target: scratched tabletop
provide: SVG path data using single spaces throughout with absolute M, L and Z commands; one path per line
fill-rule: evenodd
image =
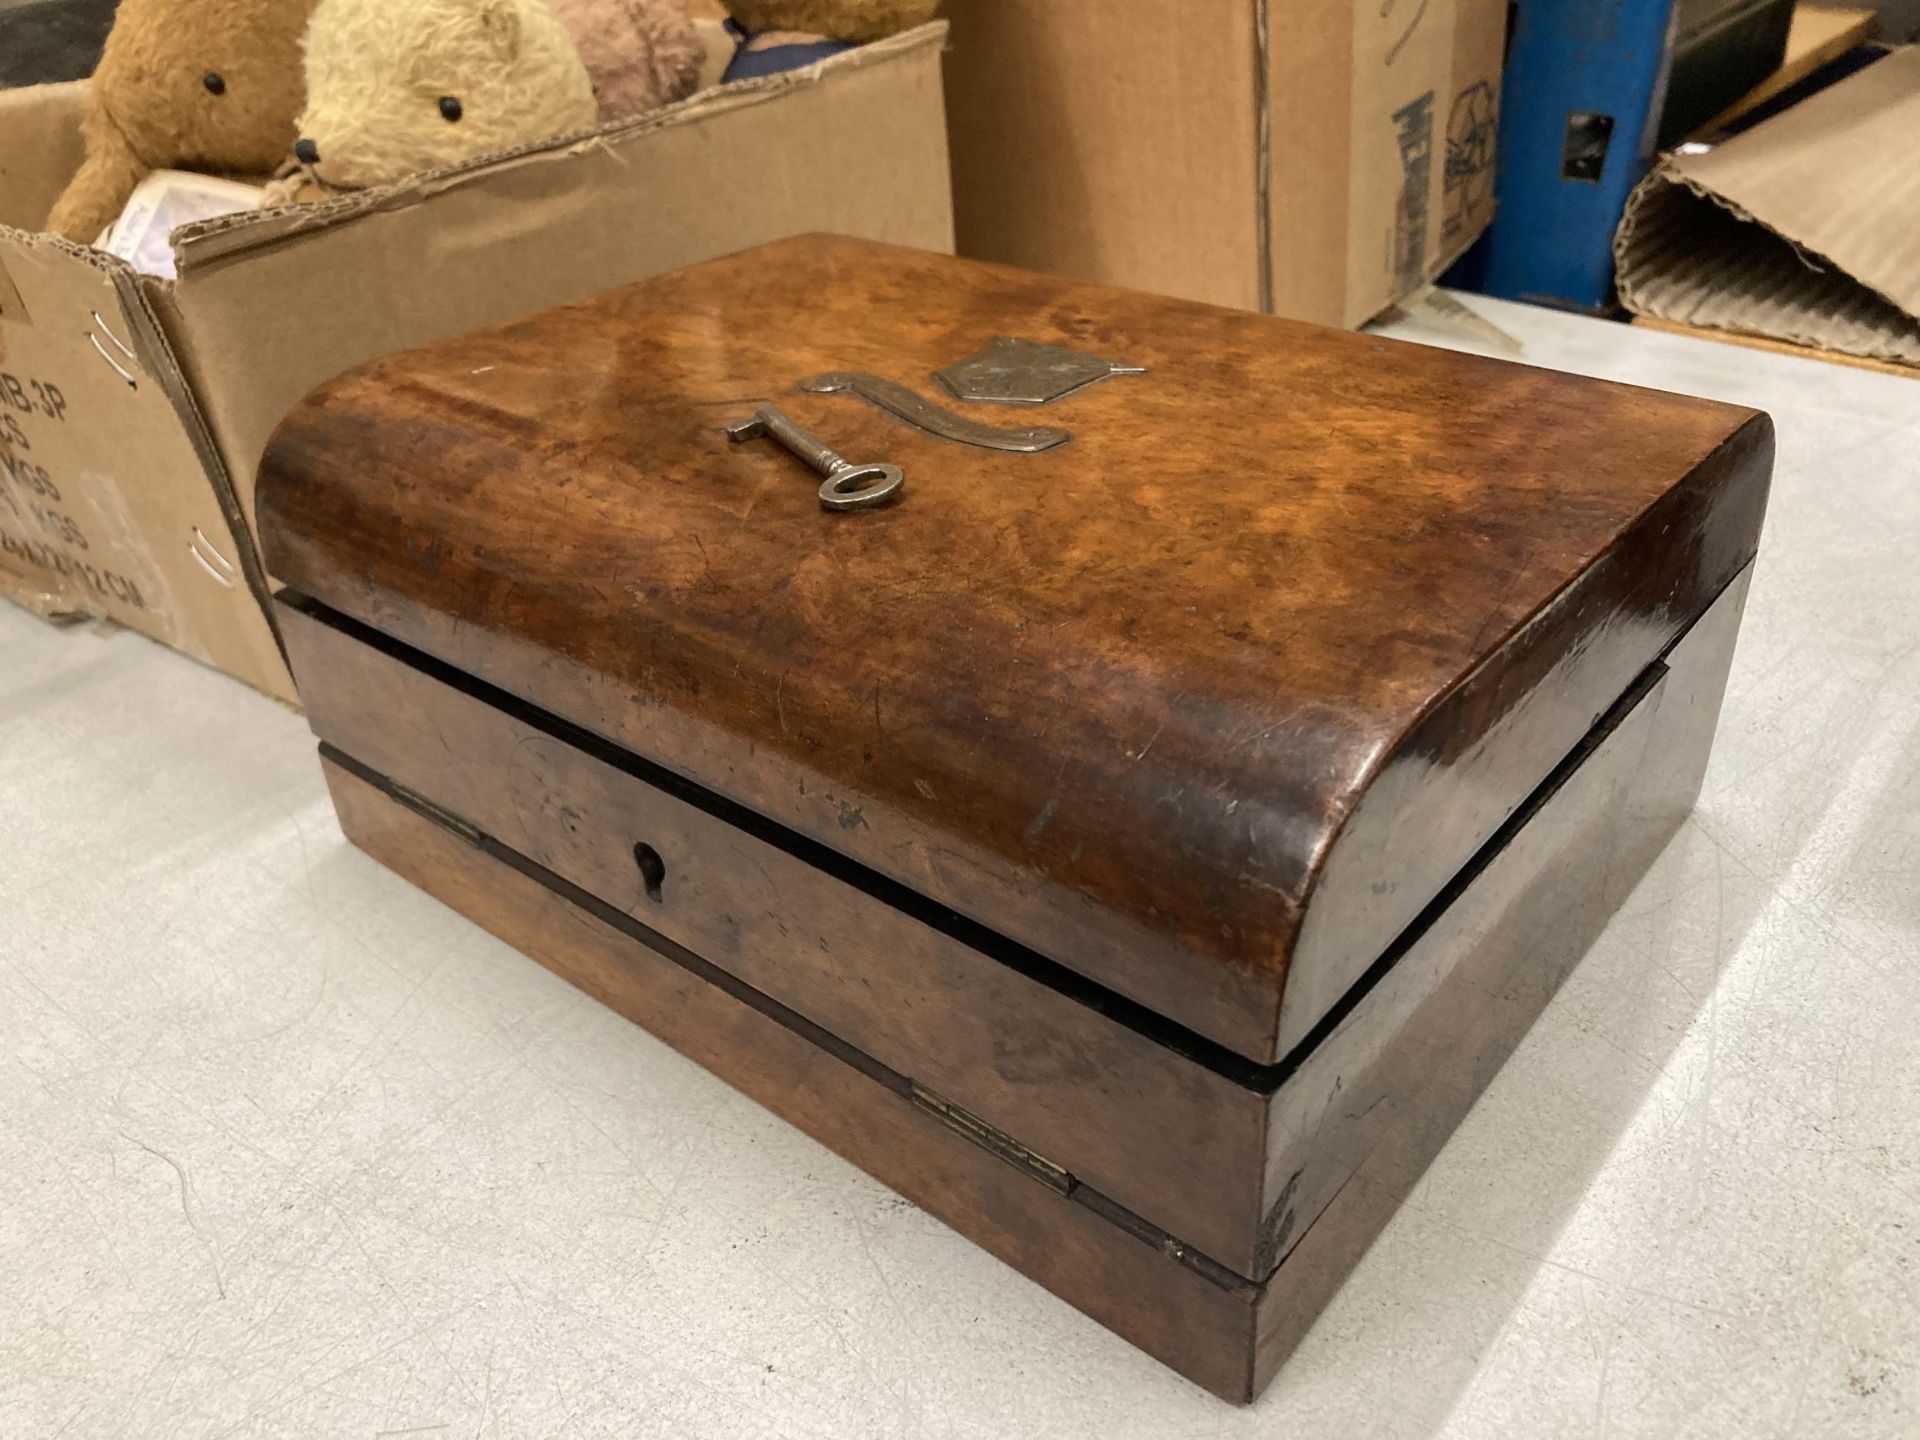
M 0 605 L 0 1437 L 877 1437 L 1850 1436 L 1920 1435 L 1920 425 L 1915 381 L 1473 299 L 1531 362 L 1766 407 L 1780 426 L 1779 480 L 1717 747 L 1698 811 L 1564 988 L 1258 1406 L 1238 1411 L 1191 1387 L 658 1043 L 347 847 L 334 824 L 305 725 L 289 711 L 137 636 L 94 628 L 58 631 Z M 1438 340 L 1433 322 L 1401 321 L 1398 333 Z

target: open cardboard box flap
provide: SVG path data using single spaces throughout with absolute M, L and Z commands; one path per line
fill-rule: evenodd
M 650 116 L 494 158 L 476 185 L 473 166 L 449 169 L 306 211 L 251 214 L 187 227 L 177 235 L 178 276 L 163 312 L 250 520 L 254 472 L 275 424 L 312 388 L 355 364 L 805 230 L 826 230 L 950 251 L 952 222 L 938 62 L 944 27 L 930 25 L 805 69 L 712 90 Z M 900 58 L 918 56 L 919 106 L 902 106 Z
M 85 86 L 72 83 L 15 90 L 3 98 L 17 115 L 22 133 L 34 136 L 36 143 L 0 145 L 0 226 L 34 228 L 47 213 L 68 178 L 79 165 L 81 153 L 78 118 Z M 22 444 L 29 420 L 18 410 L 0 424 L 0 593 L 44 617 L 95 613 L 68 576 L 44 564 L 32 551 L 40 537 L 30 500 L 14 482 L 14 473 L 23 462 Z M 27 270 L 32 262 L 15 259 L 11 268 L 0 256 L 0 373 L 12 374 L 20 359 L 8 360 L 8 342 L 29 320 L 25 297 L 11 270 Z
M 254 470 L 276 423 L 312 387 L 359 363 L 792 234 L 823 230 L 949 252 L 954 239 L 939 62 L 947 28 L 936 23 L 790 73 L 706 92 L 660 112 L 313 207 L 238 214 L 176 232 L 177 280 L 140 276 L 116 259 L 37 232 L 78 161 L 82 84 L 0 94 L 0 530 L 0 593 L 42 611 L 106 614 L 288 700 L 294 693 L 271 625 L 251 531 Z
M 1920 48 L 1898 51 L 1742 134 L 1703 152 L 1673 154 L 1634 192 L 1615 242 L 1621 301 L 1635 313 L 1681 324 L 1760 335 L 1855 356 L 1920 364 L 1920 167 L 1914 163 L 1914 138 L 1920 135 Z
M 255 598 L 263 586 L 229 489 L 210 480 L 213 446 L 139 276 L 118 260 L 47 234 L 0 230 L 0 592 L 40 613 L 104 615 L 281 696 L 291 696 L 277 641 Z

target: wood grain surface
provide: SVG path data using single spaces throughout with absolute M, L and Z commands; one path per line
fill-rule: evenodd
M 956 1135 L 866 1075 L 412 812 L 338 766 L 327 765 L 327 779 L 344 829 L 357 845 L 506 941 L 649 1030 L 1145 1350 L 1227 1399 L 1251 1399 L 1251 1368 L 1259 1287 L 1224 1288 Z
M 590 753 L 532 715 L 513 715 L 301 611 L 283 609 L 281 626 L 306 694 L 310 724 L 321 739 L 819 1024 L 850 1044 L 970 1110 L 1243 1276 L 1255 1274 L 1266 1201 L 1262 1193 L 1270 1091 L 1236 1082 L 1103 1011 L 1098 997 L 1074 996 L 776 845 L 656 785 L 611 755 Z M 650 846 L 662 865 L 652 892 L 634 852 Z
M 985 952 L 924 906 L 899 906 L 789 848 L 552 718 L 458 683 L 342 621 L 287 607 L 282 622 L 315 732 L 335 751 L 479 834 L 820 1028 L 821 1033 L 948 1099 L 1237 1276 L 1263 1281 L 1348 1184 L 1387 1124 L 1421 1103 L 1444 1134 L 1465 1110 L 1506 1053 L 1467 1043 L 1493 1013 L 1542 1004 L 1692 804 L 1747 590 L 1744 574 L 1670 652 L 1666 670 L 1656 666 L 1615 710 L 1660 709 L 1659 741 L 1624 759 L 1610 717 L 1441 898 L 1426 923 L 1386 957 L 1309 1053 L 1293 1064 L 1223 1073 L 1107 998 L 1012 956 Z M 1453 1096 L 1458 1109 L 1433 1119 L 1436 1094 Z
M 1343 1069 L 1295 1077 L 1274 1116 L 1286 1124 L 1324 1101 L 1352 1123 L 1328 1127 L 1304 1187 L 1297 1176 L 1271 1279 L 1255 1285 L 1186 1257 L 1189 1247 L 1074 1176 L 1063 1193 L 940 1123 L 912 1102 L 918 1080 L 818 1029 L 770 996 L 662 936 L 649 943 L 624 911 L 577 890 L 532 858 L 390 789 L 390 782 L 328 760 L 326 774 L 346 834 L 370 854 L 696 1060 L 1164 1363 L 1226 1398 L 1245 1403 L 1268 1383 L 1691 805 L 1709 750 L 1745 595 L 1739 582 L 1607 718 L 1590 746 L 1528 810 L 1525 844 L 1504 845 L 1418 947 L 1399 959 L 1377 991 L 1388 1012 L 1353 1016 L 1339 1033 L 1360 1038 L 1361 1050 L 1324 1049 Z M 1222 1177 L 1195 1172 L 1188 1188 L 1203 1193 Z
M 812 237 L 765 248 L 364 368 L 323 388 L 283 425 L 262 468 L 260 514 L 270 570 L 293 587 L 808 836 L 1258 1062 L 1286 1054 L 1754 551 L 1771 461 L 1771 425 L 1750 411 L 852 241 Z M 869 370 L 933 393 L 928 374 L 1004 333 L 1078 346 L 1152 371 L 1102 384 L 1039 413 L 1078 438 L 1046 456 L 1002 456 L 934 440 L 848 397 L 797 394 L 796 381 L 823 370 Z M 773 445 L 730 446 L 718 429 L 772 397 L 852 460 L 893 460 L 910 474 L 900 505 L 852 517 L 823 513 L 806 469 Z

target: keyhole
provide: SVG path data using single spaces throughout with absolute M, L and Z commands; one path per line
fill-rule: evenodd
M 666 867 L 660 854 L 651 846 L 644 843 L 634 845 L 633 854 L 641 875 L 647 898 L 655 904 L 663 903 L 662 887 L 666 876 Z

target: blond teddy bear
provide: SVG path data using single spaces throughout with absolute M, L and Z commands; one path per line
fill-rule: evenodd
M 318 0 L 304 46 L 307 100 L 293 152 L 305 176 L 328 191 L 363 189 L 595 125 L 599 112 L 592 84 L 574 41 L 546 0 Z

